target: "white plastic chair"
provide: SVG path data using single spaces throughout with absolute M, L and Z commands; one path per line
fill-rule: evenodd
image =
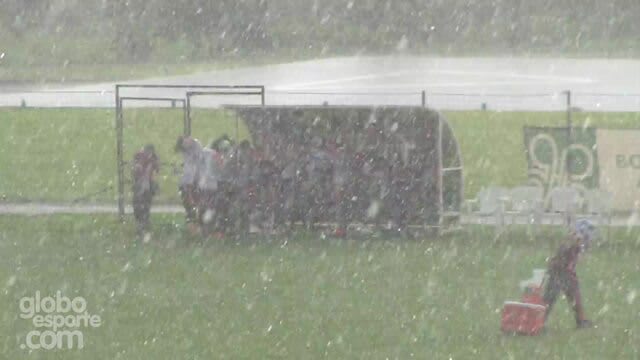
M 574 187 L 556 187 L 551 190 L 549 194 L 550 204 L 550 210 L 553 216 L 559 214 L 563 216 L 565 225 L 569 226 L 573 223 L 574 217 L 580 207 L 581 207 L 582 201 L 579 190 Z M 553 225 L 553 217 L 551 222 Z
M 519 216 L 525 216 L 527 224 L 537 224 L 541 219 L 543 211 L 543 199 L 544 189 L 536 186 L 519 186 L 510 190 L 509 196 L 510 198 L 510 208 L 507 212 L 507 215 L 511 215 L 511 224 L 516 223 Z
M 493 218 L 495 225 L 500 229 L 504 224 L 504 218 L 505 204 L 509 199 L 509 190 L 502 187 L 491 186 L 480 190 L 475 199 L 467 200 L 466 205 L 467 215 L 478 217 L 482 224 L 482 219 L 489 219 Z
M 585 192 L 584 197 L 586 204 L 586 215 L 593 217 L 598 225 L 607 225 L 607 239 L 608 237 L 608 233 L 611 222 L 613 202 L 613 194 L 607 191 L 598 189 L 590 189 Z

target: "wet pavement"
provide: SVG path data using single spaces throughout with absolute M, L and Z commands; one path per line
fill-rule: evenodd
M 117 205 L 101 204 L 76 204 L 54 203 L 0 203 L 0 215 L 11 215 L 36 216 L 60 214 L 117 214 L 118 210 Z M 492 225 L 508 226 L 513 225 L 528 225 L 529 219 L 525 216 L 512 217 L 508 216 L 504 219 L 504 223 L 499 224 L 496 217 L 481 217 L 464 214 L 461 219 L 461 224 Z M 611 226 L 618 227 L 633 227 L 640 226 L 640 213 L 632 213 L 627 215 L 618 215 L 611 218 Z M 157 205 L 152 207 L 152 213 L 178 214 L 184 212 L 183 206 L 174 205 Z M 539 220 L 538 224 L 547 225 L 564 225 L 565 217 L 559 214 L 546 214 Z M 132 214 L 133 210 L 131 206 L 125 206 L 125 214 Z M 599 225 L 606 224 L 602 218 L 593 220 Z
M 566 90 L 572 90 L 571 105 L 577 109 L 588 111 L 640 111 L 640 60 L 531 58 L 443 58 L 408 56 L 382 56 L 378 57 L 344 57 L 217 71 L 180 76 L 166 77 L 126 82 L 130 84 L 249 85 L 264 85 L 266 89 L 266 103 L 272 105 L 319 105 L 325 103 L 333 105 L 422 105 L 423 90 L 427 106 L 441 110 L 464 110 L 486 108 L 493 110 L 529 110 L 544 111 L 565 110 L 567 105 Z M 31 90 L 0 91 L 0 106 L 57 107 L 115 107 L 114 83 L 95 84 Z M 194 98 L 193 107 L 217 107 L 223 104 L 260 104 L 260 96 L 202 96 Z M 123 89 L 120 95 L 138 97 L 185 97 L 185 90 L 138 89 Z M 168 106 L 168 103 L 148 102 L 131 102 L 126 106 Z

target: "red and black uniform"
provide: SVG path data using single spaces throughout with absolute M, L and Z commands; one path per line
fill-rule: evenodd
M 197 184 L 198 180 L 198 167 L 201 159 L 202 147 L 198 141 L 190 137 L 180 137 L 175 149 L 182 153 L 184 162 L 183 163 L 182 174 L 179 181 L 179 189 L 185 210 L 187 223 L 197 223 L 198 215 L 199 193 Z
M 221 176 L 221 172 L 224 166 L 224 159 L 220 153 L 212 149 L 202 149 L 201 157 L 202 156 L 198 171 L 198 185 L 197 189 L 198 193 L 197 199 L 198 203 L 198 218 L 204 236 L 208 236 L 216 226 L 218 211 L 217 203 L 219 198 L 218 193 L 218 182 Z
M 140 234 L 149 230 L 149 218 L 152 199 L 157 190 L 157 185 L 154 180 L 154 174 L 158 172 L 159 168 L 158 159 L 155 152 L 143 149 L 138 152 L 134 155 L 132 170 L 133 182 L 133 205 L 134 215 L 137 225 L 137 231 Z
M 554 257 L 550 259 L 548 266 L 548 279 L 546 283 L 544 295 L 544 301 L 547 305 L 546 316 L 550 313 L 555 303 L 560 292 L 564 293 L 574 310 L 577 324 L 580 325 L 585 320 L 578 280 L 576 272 L 576 267 L 577 261 L 582 250 L 580 244 L 575 244 L 570 246 L 564 245 L 559 248 Z

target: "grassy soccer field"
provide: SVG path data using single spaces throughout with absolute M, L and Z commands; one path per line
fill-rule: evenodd
M 492 229 L 479 227 L 444 238 L 412 241 L 374 237 L 338 241 L 300 233 L 288 239 L 249 239 L 201 244 L 184 235 L 184 217 L 170 215 L 154 216 L 154 240 L 149 244 L 134 247 L 134 225 L 120 225 L 114 216 L 57 216 L 45 217 L 0 216 L 0 287 L 4 295 L 0 299 L 0 352 L 10 358 L 22 358 L 27 352 L 19 348 L 33 324 L 19 317 L 19 300 L 40 290 L 44 297 L 60 290 L 68 297 L 84 296 L 90 313 L 102 316 L 102 326 L 84 331 L 84 350 L 31 353 L 32 358 L 112 358 L 116 359 L 179 358 L 465 358 L 484 359 L 509 358 L 634 358 L 640 356 L 640 334 L 638 305 L 640 288 L 640 231 L 614 230 L 610 241 L 583 258 L 579 267 L 587 313 L 599 327 L 575 332 L 571 311 L 564 300 L 560 300 L 543 336 L 535 339 L 502 335 L 498 329 L 502 302 L 520 298 L 518 282 L 530 276 L 533 268 L 544 267 L 546 257 L 552 254 L 562 236 L 561 229 L 546 229 L 534 240 L 518 227 L 495 239 Z M 115 143 L 113 111 L 93 109 L 1 109 L 0 114 L 0 197 L 5 200 L 70 201 L 88 194 L 82 201 L 114 202 Z M 467 197 L 488 184 L 515 185 L 525 181 L 526 171 L 522 131 L 524 125 L 564 125 L 564 113 L 446 112 L 460 143 L 463 155 Z M 180 161 L 172 149 L 176 135 L 181 132 L 181 114 L 178 110 L 139 109 L 125 112 L 125 159 L 146 142 L 154 142 L 164 163 Z M 200 111 L 194 114 L 194 134 L 205 142 L 224 133 L 235 134 L 235 118 L 226 112 Z M 610 127 L 634 127 L 640 120 L 639 114 L 599 114 L 579 113 L 574 116 L 576 123 Z M 160 176 L 161 202 L 176 201 L 176 177 L 167 165 Z M 246 130 L 240 126 L 240 137 L 246 136 Z
M 35 200 L 65 202 L 80 198 L 84 201 L 101 202 L 114 202 L 116 167 L 114 111 L 105 109 L 0 109 L 0 199 L 11 201 Z M 565 112 L 477 112 L 448 112 L 444 114 L 449 120 L 460 143 L 465 169 L 465 197 L 473 197 L 480 188 L 491 184 L 509 186 L 521 184 L 526 181 L 526 161 L 523 142 L 522 126 L 548 125 L 565 126 Z M 181 132 L 181 111 L 168 109 L 136 109 L 125 111 L 125 160 L 129 160 L 135 150 L 149 142 L 155 143 L 162 161 L 169 163 L 180 161 L 179 156 L 172 151 L 176 136 Z M 202 110 L 194 114 L 193 134 L 205 143 L 224 133 L 235 134 L 235 117 L 229 113 Z M 576 126 L 588 125 L 614 128 L 637 128 L 640 121 L 640 113 L 575 113 L 573 118 Z M 169 165 L 161 170 L 159 202 L 176 201 L 176 177 Z M 246 136 L 246 131 L 241 125 L 240 136 Z
M 114 123 L 114 111 L 97 109 L 1 109 L 0 122 L 3 126 L 0 135 L 0 169 L 7 169 L 0 177 L 0 197 L 10 201 L 23 201 L 27 200 L 42 201 L 68 202 L 80 198 L 84 201 L 115 202 L 116 166 L 116 145 Z M 157 198 L 158 202 L 177 201 L 177 177 L 172 167 L 168 163 L 178 163 L 182 160 L 173 150 L 177 136 L 182 133 L 182 110 L 172 109 L 137 109 L 125 111 L 124 146 L 124 159 L 129 162 L 134 153 L 147 143 L 154 143 L 160 158 L 165 164 L 159 177 L 161 192 Z M 206 144 L 224 133 L 235 136 L 235 117 L 222 111 L 203 111 L 193 111 L 193 134 Z M 240 123 L 239 138 L 246 136 L 246 130 Z M 129 179 L 130 169 L 126 166 L 125 174 Z
M 478 228 L 446 238 L 411 241 L 388 239 L 331 240 L 302 235 L 287 239 L 198 244 L 183 236 L 182 218 L 169 216 L 153 217 L 156 233 L 151 243 L 133 247 L 133 225 L 120 226 L 112 216 L 0 217 L 0 287 L 4 295 L 0 297 L 0 352 L 8 358 L 23 358 L 27 351 L 19 349 L 32 325 L 19 317 L 19 299 L 39 291 L 45 296 L 60 290 L 68 297 L 84 296 L 89 313 L 101 315 L 102 326 L 84 331 L 85 349 L 59 352 L 35 351 L 29 358 L 104 359 L 253 358 L 337 358 L 570 359 L 619 359 L 640 357 L 640 268 L 637 261 L 640 250 L 640 232 L 615 231 L 609 242 L 583 257 L 578 267 L 587 313 L 599 327 L 576 332 L 569 306 L 560 298 L 545 334 L 536 338 L 505 336 L 498 330 L 502 301 L 519 299 L 518 281 L 530 277 L 532 268 L 541 267 L 558 244 L 559 230 L 547 230 L 536 239 L 530 239 L 516 228 L 495 240 L 490 229 Z

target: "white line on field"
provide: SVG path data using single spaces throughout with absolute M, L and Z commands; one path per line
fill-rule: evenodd
M 555 82 L 567 82 L 588 84 L 596 82 L 594 79 L 581 77 L 571 77 L 552 75 L 542 75 L 524 74 L 512 72 L 498 72 L 476 71 L 448 70 L 436 70 L 432 73 L 450 74 L 455 75 L 478 75 L 482 76 L 505 77 L 517 78 L 533 80 L 543 80 Z
M 375 89 L 384 89 L 390 91 L 402 89 L 404 90 L 409 89 L 422 90 L 427 89 L 453 87 L 468 88 L 502 85 L 534 85 L 524 81 L 495 81 L 477 82 L 460 82 L 438 83 L 425 82 L 415 83 L 394 83 L 370 85 L 363 86 L 358 84 L 351 86 L 332 87 L 328 86 L 325 87 L 321 86 L 310 88 L 275 88 L 269 89 L 275 91 L 311 91 L 318 90 L 327 91 L 332 90 L 336 91 L 347 90 L 358 90 L 363 91 Z
M 332 79 L 313 81 L 298 83 L 287 84 L 274 87 L 273 90 L 294 90 L 311 86 L 331 84 L 337 84 L 361 80 L 367 80 L 388 77 L 392 77 L 401 75 L 414 74 L 416 71 L 395 71 L 397 72 L 379 73 L 373 73 L 355 76 Z

